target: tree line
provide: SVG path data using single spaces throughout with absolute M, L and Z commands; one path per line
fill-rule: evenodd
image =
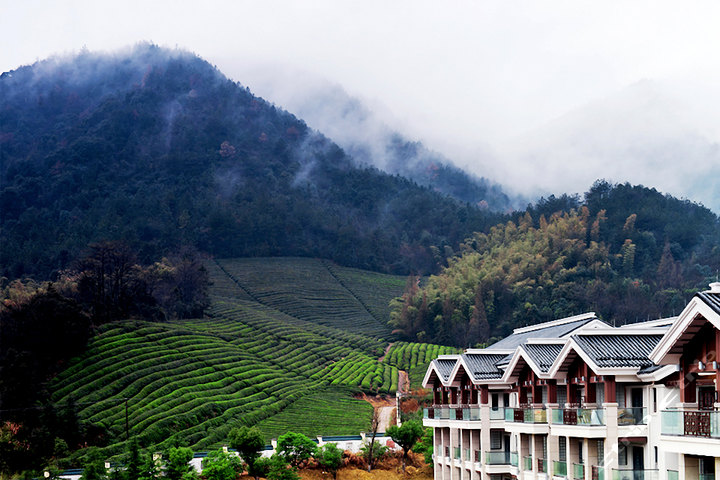
M 351 453 L 340 450 L 334 442 L 319 445 L 303 434 L 288 432 L 278 438 L 276 452 L 269 456 L 262 456 L 265 446 L 262 433 L 255 427 L 244 426 L 230 431 L 228 438 L 229 445 L 237 454 L 230 451 L 225 447 L 209 452 L 202 462 L 202 470 L 199 474 L 190 463 L 193 458 L 193 451 L 175 439 L 174 445 L 161 452 L 143 451 L 135 438 L 128 441 L 126 453 L 112 463 L 103 458 L 100 450 L 95 447 L 89 447 L 82 457 L 83 480 L 236 480 L 243 471 L 256 480 L 263 478 L 270 480 L 299 480 L 298 469 L 315 466 L 329 472 L 336 478 L 340 468 L 353 462 Z M 402 465 L 404 471 L 411 449 L 419 453 L 426 453 L 428 447 L 432 455 L 432 436 L 427 437 L 428 429 L 424 429 L 419 420 L 411 420 L 399 426 L 391 426 L 386 433 L 402 448 Z M 369 470 L 390 453 L 388 448 L 377 443 L 373 438 L 362 447 L 359 458 Z M 70 463 L 60 452 L 49 460 L 44 469 L 50 479 L 56 479 Z M 10 463 L 0 461 L 0 471 L 4 478 L 17 472 Z M 0 437 L 0 447 L 7 447 L 4 437 Z M 7 449 L 2 453 L 13 453 Z
M 696 291 L 705 289 L 720 267 L 720 224 L 717 216 L 700 205 L 666 196 L 648 188 L 598 181 L 586 195 L 584 202 L 569 196 L 545 199 L 510 221 L 469 237 L 461 246 L 461 253 L 451 258 L 442 273 L 430 277 L 421 284 L 419 277 L 410 277 L 403 296 L 395 300 L 390 322 L 398 333 L 409 339 L 467 347 L 490 343 L 509 334 L 514 328 L 594 310 L 604 320 L 618 325 L 678 314 Z
M 54 282 L 36 282 L 28 279 L 8 281 L 4 278 L 0 288 L 0 421 L 4 434 L 19 446 L 9 461 L 23 466 L 37 458 L 49 458 L 59 450 L 71 452 L 84 445 L 103 444 L 106 438 L 103 426 L 80 423 L 76 406 L 71 400 L 67 405 L 55 406 L 50 403 L 46 383 L 73 358 L 82 353 L 97 326 L 118 319 L 136 318 L 158 321 L 174 318 L 201 317 L 208 304 L 208 275 L 201 256 L 191 249 L 181 249 L 149 265 L 140 265 L 133 251 L 122 242 L 104 241 L 89 245 L 86 253 Z

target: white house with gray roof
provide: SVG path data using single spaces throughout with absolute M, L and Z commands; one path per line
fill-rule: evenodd
M 713 480 L 720 471 L 720 365 L 720 282 L 706 292 L 697 293 L 678 317 L 615 327 L 608 325 L 590 313 L 518 329 L 508 337 L 485 349 L 470 349 L 459 355 L 444 355 L 432 361 L 423 380 L 424 387 L 433 389 L 433 406 L 425 410 L 424 425 L 434 428 L 434 468 L 436 480 L 501 480 L 515 478 L 526 480 Z

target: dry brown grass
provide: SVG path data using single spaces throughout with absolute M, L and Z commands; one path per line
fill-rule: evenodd
M 365 465 L 358 465 L 358 461 L 351 461 L 360 457 L 350 454 L 346 453 L 346 466 L 338 470 L 337 480 L 433 480 L 433 472 L 432 467 L 425 464 L 422 456 L 411 452 L 405 474 L 402 472 L 401 455 L 390 456 L 385 459 L 371 472 L 367 472 Z M 302 480 L 333 480 L 332 473 L 324 472 L 319 468 L 308 468 L 299 471 Z

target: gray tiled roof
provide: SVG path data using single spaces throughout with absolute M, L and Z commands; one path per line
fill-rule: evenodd
M 577 343 L 591 358 L 600 368 L 647 367 L 654 365 L 647 357 L 663 336 L 658 334 L 650 335 L 576 335 L 572 337 Z
M 563 348 L 563 344 L 526 344 L 521 347 L 543 372 L 547 372 L 557 358 Z
M 652 373 L 662 368 L 664 366 L 662 365 L 658 365 L 652 364 L 652 365 L 645 367 L 641 368 L 637 373 L 639 375 Z
M 453 369 L 457 361 L 458 360 L 442 359 L 435 359 L 434 362 L 436 366 L 438 372 L 443 378 L 443 380 L 448 380 Z
M 470 371 L 468 373 L 473 376 L 475 380 L 497 379 L 502 377 L 503 372 L 497 367 L 497 363 L 506 356 L 503 354 L 463 354 L 462 356 L 466 364 Z
M 580 320 L 563 324 L 520 333 L 514 333 L 494 344 L 490 345 L 487 349 L 500 350 L 513 350 L 524 343 L 531 338 L 559 338 L 596 319 L 594 318 L 585 318 Z
M 696 294 L 701 300 L 709 306 L 716 312 L 720 315 L 720 294 L 716 293 L 708 292 L 702 292 Z

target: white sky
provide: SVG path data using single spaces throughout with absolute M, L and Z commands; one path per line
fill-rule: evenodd
M 652 122 L 640 137 L 653 145 L 641 151 L 656 151 L 655 138 L 676 131 L 673 121 L 680 116 L 690 136 L 696 131 L 711 145 L 720 139 L 715 122 L 720 119 L 720 96 L 714 82 L 720 80 L 720 2 L 712 1 L 480 1 L 228 1 L 80 1 L 0 0 L 0 71 L 10 70 L 56 53 L 75 52 L 85 46 L 91 50 L 111 50 L 143 41 L 191 50 L 219 67 L 226 74 L 264 96 L 262 85 L 254 85 L 244 75 L 257 68 L 274 69 L 281 75 L 300 70 L 340 85 L 349 93 L 376 107 L 386 122 L 481 174 L 521 191 L 582 192 L 606 170 L 612 180 L 642 183 L 719 208 L 718 190 L 714 188 L 696 197 L 702 186 L 689 188 L 673 168 L 688 167 L 686 155 L 700 155 L 691 166 L 712 163 L 718 159 L 696 145 L 686 148 L 681 140 L 671 142 L 681 159 L 666 155 L 667 168 L 653 170 L 646 159 L 625 155 L 621 165 L 612 165 L 639 140 L 631 135 L 597 155 L 589 154 L 592 144 L 578 146 L 578 140 L 610 124 L 632 123 L 625 131 L 643 130 L 648 114 L 634 118 L 633 111 L 657 100 L 670 110 L 656 108 L 651 111 L 671 117 L 661 129 Z M 627 98 L 627 87 L 650 80 L 656 99 L 617 105 L 616 96 Z M 604 122 L 586 120 L 607 99 L 615 108 Z M 605 129 L 599 138 L 616 138 Z M 565 135 L 569 129 L 593 128 Z M 568 127 L 567 113 L 577 122 Z M 544 131 L 551 140 L 539 141 Z M 296 78 L 285 78 L 290 86 Z

